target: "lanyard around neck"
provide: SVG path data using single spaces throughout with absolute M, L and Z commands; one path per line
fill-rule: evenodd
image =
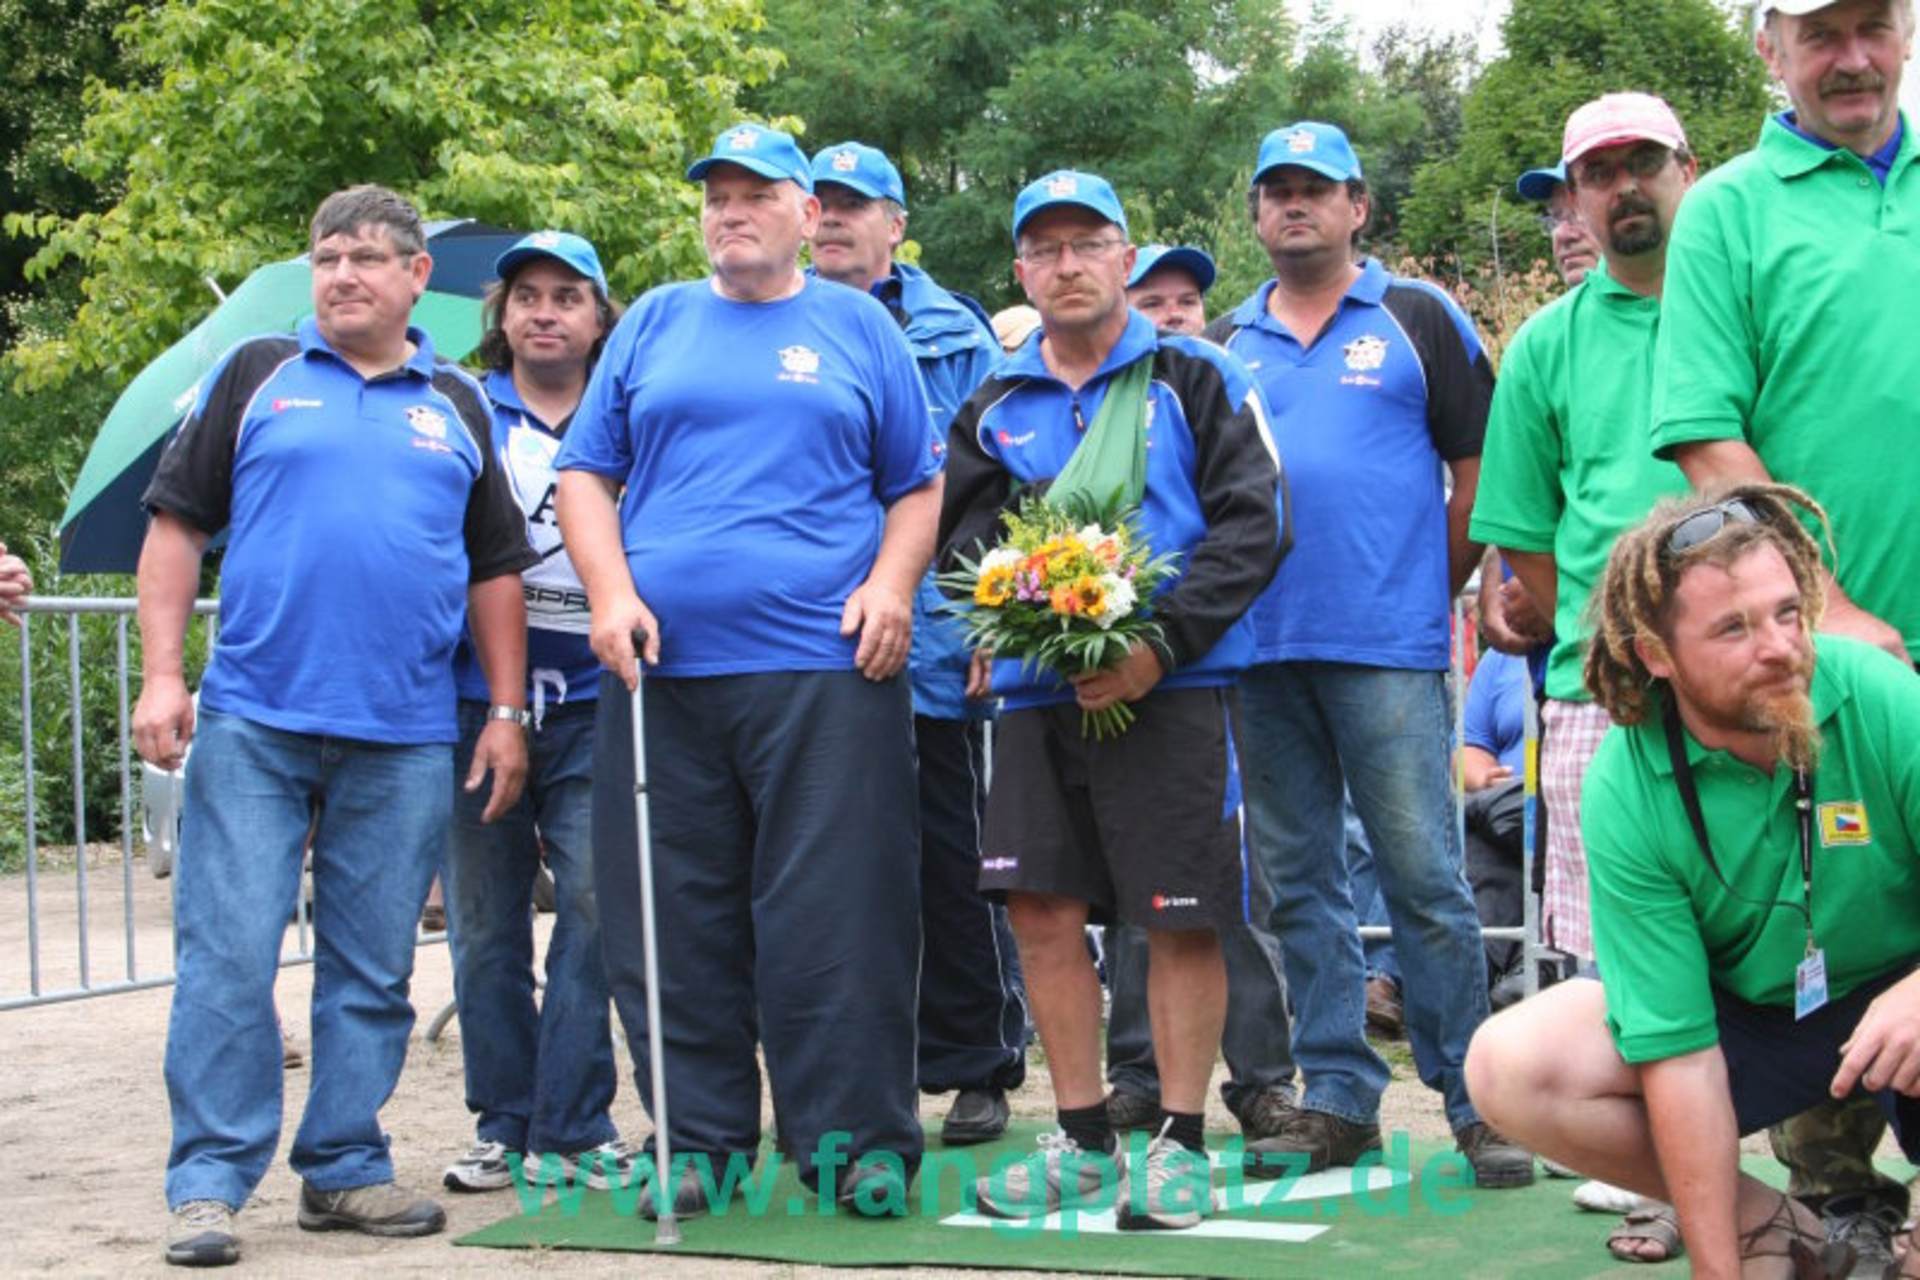
M 1674 777 L 1695 838 L 1709 867 L 1728 893 L 1741 900 L 1751 902 L 1733 888 L 1718 865 L 1712 850 L 1692 769 L 1685 750 L 1683 732 L 1675 701 L 1670 692 L 1665 699 L 1664 727 Z M 1804 898 L 1804 903 L 1776 901 L 1766 905 L 1772 908 L 1784 906 L 1800 911 L 1805 921 L 1809 954 L 1814 947 L 1811 912 L 1812 876 L 1812 778 L 1805 769 L 1795 768 L 1794 773 L 1795 800 Z

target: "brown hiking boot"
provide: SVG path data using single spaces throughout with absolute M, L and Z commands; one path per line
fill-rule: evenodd
M 1104 1102 L 1110 1127 L 1117 1133 L 1139 1130 L 1157 1131 L 1163 1118 L 1158 1100 L 1117 1087 L 1109 1092 Z
M 1288 1120 L 1299 1111 L 1290 1091 L 1279 1087 L 1260 1088 L 1238 1106 L 1229 1108 L 1242 1127 L 1244 1137 L 1250 1141 L 1270 1138 L 1279 1134 Z
M 1404 1035 L 1404 1018 L 1402 997 L 1398 985 L 1390 978 L 1381 976 L 1368 979 L 1365 984 L 1365 1014 L 1367 1027 L 1386 1039 L 1398 1039 Z
M 1535 1180 L 1534 1157 L 1531 1153 L 1500 1134 L 1485 1122 L 1475 1122 L 1456 1131 L 1457 1149 L 1467 1158 L 1473 1169 L 1475 1186 L 1487 1189 L 1511 1188 L 1531 1185 Z
M 1276 1135 L 1248 1143 L 1243 1158 L 1244 1175 L 1258 1179 L 1277 1179 L 1287 1175 L 1298 1176 L 1330 1168 L 1352 1166 L 1366 1152 L 1382 1150 L 1381 1133 L 1377 1123 L 1358 1124 L 1324 1112 L 1300 1109 L 1284 1122 Z

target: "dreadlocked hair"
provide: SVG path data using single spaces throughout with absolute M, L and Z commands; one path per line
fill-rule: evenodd
M 1817 523 L 1830 552 L 1833 546 L 1827 512 L 1804 491 L 1788 485 L 1748 483 L 1661 501 L 1642 523 L 1622 534 L 1615 543 L 1587 611 L 1592 640 L 1584 658 L 1584 685 L 1616 724 L 1638 724 L 1651 710 L 1649 695 L 1657 683 L 1636 650 L 1636 640 L 1662 653 L 1670 637 L 1674 594 L 1684 570 L 1702 562 L 1724 568 L 1758 546 L 1772 545 L 1783 555 L 1801 592 L 1803 624 L 1811 631 L 1818 625 L 1825 603 L 1820 546 L 1799 516 L 1804 513 Z M 1676 527 L 1691 517 L 1733 500 L 1742 500 L 1761 518 L 1756 522 L 1728 520 L 1717 533 L 1679 553 L 1669 553 L 1666 546 Z

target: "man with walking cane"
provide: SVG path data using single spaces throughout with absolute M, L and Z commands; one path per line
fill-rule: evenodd
M 931 557 L 944 460 L 908 344 L 880 301 L 799 271 L 798 248 L 820 219 L 807 160 L 787 134 L 748 123 L 726 130 L 687 176 L 703 185 L 702 227 L 713 275 L 647 293 L 614 330 L 557 460 L 561 530 L 590 597 L 593 648 L 605 666 L 597 727 L 593 846 L 609 986 L 635 1049 L 657 1028 L 679 1174 L 671 1203 L 682 1215 L 707 1208 L 694 1168 L 755 1159 L 761 1103 L 756 1043 L 763 1044 L 776 1107 L 803 1182 L 860 1214 L 900 1214 L 923 1148 L 915 1092 L 916 978 L 921 941 L 911 703 L 905 678 L 914 590 Z M 644 730 L 652 878 L 659 897 L 657 1027 L 649 1016 L 638 878 L 632 690 L 639 678 L 632 631 L 645 629 Z M 859 1069 L 847 1068 L 847 1045 L 861 1046 Z

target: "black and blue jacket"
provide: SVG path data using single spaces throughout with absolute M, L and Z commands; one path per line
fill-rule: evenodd
M 1165 637 L 1157 649 L 1166 672 L 1162 688 L 1228 685 L 1251 660 L 1254 642 L 1246 613 L 1269 581 L 1290 541 L 1279 461 L 1255 381 L 1238 360 L 1210 342 L 1157 332 L 1144 315 L 1132 311 L 1122 336 L 1094 376 L 1076 390 L 1050 374 L 1041 355 L 1042 333 L 1036 332 L 970 397 L 953 422 L 939 540 L 943 566 L 956 567 L 958 554 L 977 556 L 1003 534 L 999 515 L 1044 489 L 1063 467 L 1096 414 L 1114 374 L 1150 351 L 1153 360 L 1147 423 L 1147 483 L 1140 528 L 1155 553 L 1180 552 L 1179 576 L 1152 603 Z M 1071 702 L 1072 688 L 1049 673 L 1022 670 L 1017 660 L 996 662 L 992 687 L 1010 709 Z

